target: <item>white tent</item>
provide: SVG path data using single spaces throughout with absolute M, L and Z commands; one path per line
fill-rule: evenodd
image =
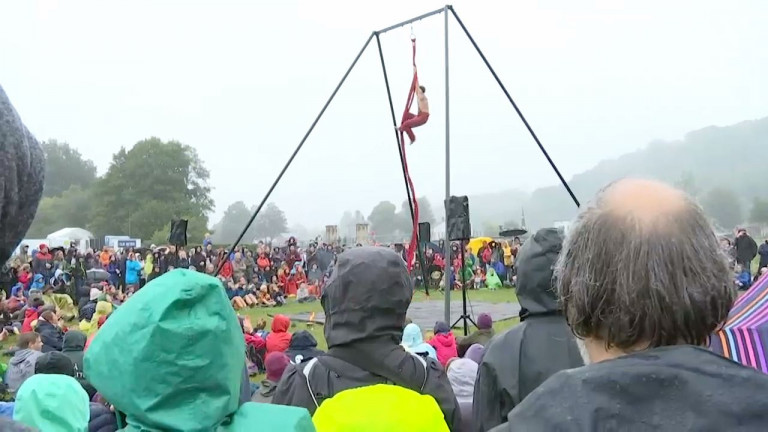
M 46 239 L 53 240 L 64 240 L 75 241 L 88 240 L 95 239 L 94 235 L 90 232 L 84 229 L 80 228 L 74 228 L 70 227 L 68 228 L 64 228 L 57 231 L 48 235 Z

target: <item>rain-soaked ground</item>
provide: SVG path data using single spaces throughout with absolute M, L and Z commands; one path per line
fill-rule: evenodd
M 413 302 L 408 311 L 408 316 L 412 321 L 420 326 L 423 331 L 432 330 L 436 321 L 440 321 L 444 320 L 444 302 L 438 300 Z M 468 302 L 467 307 L 467 312 L 474 319 L 479 313 L 486 313 L 490 314 L 494 321 L 498 321 L 517 317 L 520 309 L 519 304 L 515 302 L 505 303 Z M 458 319 L 462 311 L 462 305 L 461 301 L 451 301 L 451 324 Z M 301 314 L 290 315 L 290 319 L 295 322 L 308 322 L 311 313 L 299 313 Z M 315 316 L 315 322 L 318 324 L 324 324 L 325 317 L 322 312 L 318 312 Z M 463 324 L 459 323 L 456 327 L 460 328 Z

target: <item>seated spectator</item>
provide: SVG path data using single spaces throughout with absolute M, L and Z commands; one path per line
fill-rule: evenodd
M 21 332 L 26 333 L 34 331 L 34 324 L 35 326 L 39 317 L 39 309 L 44 306 L 44 301 L 40 298 L 34 298 L 30 300 L 29 304 L 25 309 Z
M 2 328 L 2 331 L 0 340 L 3 340 L 7 335 L 14 334 L 19 335 L 22 327 L 22 323 L 18 321 L 13 319 L 12 315 L 7 306 L 7 301 L 2 301 L 0 304 L 0 328 Z
M 83 361 L 85 346 L 87 339 L 85 333 L 75 330 L 70 330 L 64 335 L 62 353 L 72 361 L 75 367 L 76 373 L 75 377 L 82 377 L 83 371 Z
M 475 389 L 475 383 L 478 370 L 478 364 L 470 359 L 458 358 L 451 361 L 447 369 L 447 374 L 461 411 L 462 419 L 461 427 L 457 430 L 461 432 L 471 432 L 474 430 L 473 425 L 473 396 Z
M 90 289 L 89 295 L 89 299 L 87 302 L 80 304 L 78 317 L 79 321 L 88 321 L 89 323 L 95 312 L 98 299 L 102 294 L 101 290 L 95 287 Z
M 434 335 L 428 342 L 436 351 L 438 360 L 445 368 L 449 360 L 458 356 L 456 340 L 448 324 L 439 320 L 435 325 L 434 330 Z
M 569 234 L 556 268 L 556 282 L 567 320 L 583 349 L 588 366 L 558 372 L 535 390 L 508 415 L 508 424 L 493 430 L 608 430 L 709 431 L 764 430 L 768 420 L 768 400 L 763 396 L 768 385 L 768 376 L 715 354 L 706 348 L 710 336 L 726 319 L 735 295 L 727 263 L 707 218 L 699 206 L 682 192 L 660 183 L 642 180 L 622 180 L 601 191 L 592 205 L 583 207 Z
M 292 335 L 289 346 L 285 353 L 290 359 L 291 363 L 296 364 L 308 361 L 314 358 L 324 354 L 324 352 L 317 349 L 317 341 L 313 335 L 308 330 L 300 330 Z
M 503 284 L 495 269 L 491 266 L 489 266 L 487 272 L 485 279 L 485 284 L 488 289 L 492 291 L 496 290 L 503 287 Z
M 14 421 L 42 431 L 87 431 L 90 415 L 88 395 L 74 378 L 63 375 L 55 375 L 41 374 L 30 377 L 21 387 L 17 393 L 13 417 Z
M 291 339 L 291 333 L 287 331 L 290 329 L 291 321 L 287 316 L 280 314 L 276 314 L 273 319 L 271 326 L 271 332 L 267 335 L 266 340 L 267 354 L 274 352 L 285 352 L 289 347 Z
M 422 332 L 419 326 L 414 323 L 408 323 L 404 329 L 401 344 L 406 351 L 426 357 L 430 357 L 438 361 L 436 350 L 429 344 L 424 341 Z
M 385 431 L 417 431 L 446 432 L 450 430 L 444 419 L 437 401 L 429 395 L 423 395 L 405 387 L 383 384 L 374 385 L 346 390 L 326 401 L 319 407 L 313 417 L 313 421 L 318 431 L 353 432 L 374 430 Z M 380 409 L 376 407 L 398 407 L 397 410 Z
M 291 362 L 285 353 L 277 352 L 272 352 L 266 356 L 265 364 L 266 370 L 266 375 L 265 379 L 261 381 L 259 390 L 253 397 L 253 402 L 270 403 L 274 394 L 278 387 L 278 384 L 287 366 Z
M 309 289 L 307 283 L 302 283 L 299 287 L 297 291 L 297 299 L 298 303 L 313 302 L 317 300 L 317 297 L 309 293 Z
M 424 407 L 425 402 L 436 400 L 443 414 L 443 419 L 435 419 L 427 408 L 423 408 L 412 422 L 446 422 L 449 428 L 460 423 L 460 414 L 455 397 L 443 369 L 435 360 L 408 353 L 399 345 L 408 307 L 412 298 L 412 287 L 407 269 L 401 257 L 391 249 L 372 247 L 361 247 L 348 250 L 340 254 L 321 300 L 326 317 L 324 331 L 329 351 L 324 355 L 303 363 L 288 366 L 273 399 L 273 403 L 303 407 L 314 413 L 320 404 L 326 409 L 328 420 L 347 421 L 347 425 L 369 418 L 368 422 L 357 424 L 358 429 L 343 430 L 365 430 L 365 425 L 389 415 L 388 425 L 401 421 L 402 430 L 436 430 L 410 427 L 401 416 L 392 413 L 413 413 L 413 407 Z M 349 406 L 347 402 L 363 402 Z M 376 386 L 385 383 L 396 386 Z M 383 387 L 385 394 L 378 392 Z
M 506 421 L 507 414 L 548 378 L 561 370 L 582 366 L 583 362 L 574 338 L 561 311 L 552 281 L 553 269 L 562 247 L 562 238 L 557 229 L 541 229 L 519 251 L 516 263 L 518 269 L 517 296 L 520 305 L 524 310 L 521 314 L 521 323 L 495 339 L 487 346 L 479 371 L 474 399 L 474 426 L 477 431 L 486 431 Z
M 270 296 L 272 300 L 275 304 L 275 306 L 282 306 L 286 303 L 285 297 L 283 292 L 281 292 L 277 286 L 273 285 L 270 289 Z
M 254 331 L 250 319 L 247 317 L 238 317 L 244 337 L 246 345 L 246 363 L 249 376 L 258 374 L 264 372 L 264 359 L 266 355 L 266 343 L 264 339 Z
M 314 285 L 318 284 L 323 278 L 323 272 L 318 267 L 318 263 L 313 263 L 311 266 L 307 276 L 309 282 Z
M 463 358 L 470 346 L 474 344 L 479 344 L 485 346 L 495 334 L 492 317 L 486 313 L 482 313 L 477 316 L 477 330 L 476 330 L 467 336 L 459 339 L 457 347 L 458 356 Z
M 481 364 L 485 354 L 485 346 L 478 344 L 473 344 L 466 352 L 464 357 L 471 360 L 475 362 L 479 365 Z
M 8 385 L 8 390 L 12 395 L 16 393 L 21 385 L 30 377 L 34 374 L 36 361 L 42 354 L 41 350 L 43 345 L 39 334 L 32 332 L 21 334 L 17 341 L 17 345 L 18 349 L 10 360 L 4 381 Z
M 103 316 L 107 316 L 111 314 L 113 309 L 113 305 L 105 299 L 103 300 L 99 300 L 96 306 L 95 311 L 90 320 L 86 321 L 81 321 L 79 325 L 79 329 L 85 333 L 90 336 L 95 333 L 98 329 L 98 325 L 99 319 Z
M 36 331 L 40 336 L 43 343 L 42 352 L 45 353 L 53 351 L 61 351 L 63 347 L 63 332 L 59 326 L 59 319 L 55 312 L 49 310 L 42 313 L 37 321 Z
M 84 358 L 86 376 L 96 386 L 103 397 L 114 405 L 115 411 L 121 413 L 132 430 L 212 431 L 222 427 L 232 431 L 251 430 L 256 425 L 266 431 L 314 431 L 311 420 L 306 410 L 251 403 L 240 404 L 245 359 L 242 330 L 220 283 L 216 278 L 185 269 L 177 269 L 153 280 L 107 321 L 93 341 Z
M 272 298 L 269 292 L 267 285 L 262 285 L 259 292 L 258 303 L 260 306 L 269 307 L 273 307 L 277 304 Z
M 35 374 L 56 374 L 69 376 L 75 378 L 87 393 L 90 401 L 95 396 L 97 392 L 95 388 L 91 385 L 85 379 L 76 377 L 76 369 L 74 363 L 66 356 L 62 353 L 57 351 L 52 351 L 41 356 L 36 360 L 35 369 Z

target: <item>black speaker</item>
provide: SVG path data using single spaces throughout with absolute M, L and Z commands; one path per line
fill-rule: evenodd
M 431 227 L 429 222 L 420 222 L 418 225 L 418 236 L 420 242 L 431 242 Z
M 171 225 L 169 237 L 169 244 L 173 245 L 182 246 L 187 246 L 187 232 L 188 220 L 182 219 L 174 219 L 171 221 Z
M 471 238 L 471 227 L 469 215 L 468 196 L 452 196 L 445 201 L 446 213 L 447 234 L 450 241 L 461 240 L 467 240 Z

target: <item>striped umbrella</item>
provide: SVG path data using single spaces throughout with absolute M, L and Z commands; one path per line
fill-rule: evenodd
M 743 295 L 736 301 L 723 328 L 716 332 L 711 339 L 711 349 L 725 357 L 768 374 L 766 355 L 768 344 L 768 275 L 764 275 Z

